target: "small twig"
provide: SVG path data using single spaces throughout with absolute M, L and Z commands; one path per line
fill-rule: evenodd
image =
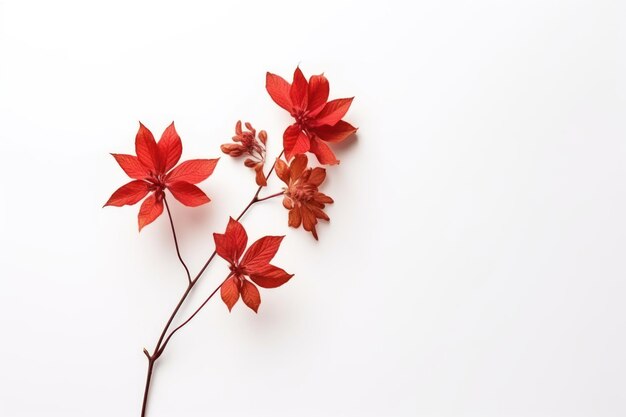
M 171 227 L 174 241 L 176 250 L 178 257 L 186 272 L 187 276 L 188 284 L 191 284 L 191 275 L 189 270 L 181 255 L 179 248 L 177 237 L 170 209 L 165 196 L 163 196 L 163 200 L 167 211 Z

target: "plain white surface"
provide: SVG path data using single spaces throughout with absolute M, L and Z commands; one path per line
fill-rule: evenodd
M 263 88 L 266 69 L 288 77 L 298 63 L 308 75 L 325 72 L 331 83 L 331 97 L 357 96 L 347 119 L 360 127 L 358 139 L 335 149 L 343 164 L 331 169 L 323 189 L 337 201 L 328 210 L 332 223 L 320 226 L 320 244 L 301 230 L 287 229 L 287 214 L 278 201 L 255 207 L 244 222 L 252 239 L 265 234 L 288 234 L 275 262 L 297 276 L 282 288 L 264 291 L 258 316 L 239 304 L 230 315 L 221 302 L 213 303 L 169 345 L 156 373 L 149 417 L 186 416 L 626 416 L 626 256 L 626 60 L 625 5 L 619 1 L 335 2 L 162 2 L 4 1 L 0 1 L 0 118 L 2 150 L 0 208 L 0 415 L 8 417 L 43 416 L 138 416 L 146 365 L 142 347 L 151 347 L 185 283 L 164 216 L 139 235 L 136 230 L 137 207 L 100 209 L 113 190 L 128 180 L 107 152 L 131 152 L 138 119 L 158 134 L 174 119 L 184 143 L 183 158 L 219 156 L 219 145 L 231 137 L 235 121 L 241 118 L 269 131 L 270 152 L 276 153 L 289 116 L 271 101 Z M 228 215 L 239 213 L 254 191 L 252 172 L 224 156 L 212 178 L 202 185 L 214 202 L 197 210 L 173 204 L 182 250 L 195 272 L 213 249 L 211 233 L 224 227 Z M 194 299 L 197 304 L 223 277 L 227 266 L 216 261 Z

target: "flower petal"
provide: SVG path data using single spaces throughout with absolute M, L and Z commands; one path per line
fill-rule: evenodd
M 294 181 L 300 177 L 306 168 L 308 163 L 308 157 L 304 154 L 300 154 L 295 156 L 290 165 L 290 177 L 291 181 Z
M 269 263 L 276 253 L 279 248 L 284 236 L 266 236 L 259 239 L 252 244 L 250 246 L 243 257 L 241 263 L 245 267 L 252 270 L 265 265 Z
M 346 122 L 340 119 L 334 126 L 330 126 L 326 125 L 314 128 L 314 132 L 316 136 L 325 141 L 330 142 L 338 142 L 342 141 L 357 131 L 357 128 Z
M 266 74 L 266 89 L 273 101 L 281 107 L 286 110 L 290 112 L 293 107 L 289 92 L 290 92 L 290 84 L 286 80 L 279 76 L 268 72 Z
M 141 180 L 134 180 L 117 189 L 111 196 L 104 206 L 115 206 L 120 207 L 126 205 L 131 205 L 135 204 L 146 196 L 150 190 L 150 184 Z
M 288 274 L 282 269 L 269 264 L 261 268 L 250 273 L 250 277 L 253 282 L 260 286 L 264 288 L 275 288 L 280 286 L 287 282 L 290 278 L 294 276 L 293 274 Z
M 286 184 L 289 185 L 289 177 L 290 179 L 289 169 L 288 165 L 281 159 L 277 159 L 275 164 L 275 168 L 277 176 Z
M 174 122 L 172 122 L 163 133 L 157 145 L 159 150 L 160 159 L 163 167 L 164 172 L 166 172 L 173 168 L 178 162 L 182 154 L 182 143 L 180 137 L 176 131 L 174 124 Z
M 300 227 L 302 218 L 301 217 L 300 207 L 295 207 L 289 211 L 288 220 L 288 226 L 296 228 Z
M 310 152 L 314 154 L 317 158 L 320 163 L 326 165 L 330 165 L 339 164 L 339 160 L 337 160 L 333 152 L 326 143 L 316 138 L 315 138 L 310 141 Z
M 214 233 L 214 238 L 218 255 L 231 263 L 235 263 L 242 255 L 247 245 L 247 235 L 242 225 L 231 217 L 227 226 L 225 233 L 223 234 Z
M 147 170 L 159 173 L 163 172 L 160 162 L 160 157 L 158 147 L 153 135 L 141 122 L 136 136 L 135 145 L 137 157 Z
M 329 92 L 329 82 L 323 74 L 311 76 L 308 85 L 308 102 L 309 116 L 314 117 L 320 112 L 328 100 Z
M 241 293 L 242 299 L 247 306 L 257 313 L 259 306 L 261 302 L 260 294 L 258 288 L 253 284 L 246 280 L 242 280 Z
M 315 201 L 324 204 L 330 204 L 334 203 L 334 200 L 330 197 L 320 192 L 319 192 L 315 195 L 314 200 Z
M 187 206 L 192 207 L 196 207 L 211 201 L 206 194 L 198 187 L 184 181 L 174 182 L 175 183 L 168 184 L 167 188 L 178 201 Z
M 318 240 L 318 238 L 315 226 L 317 222 L 316 216 L 314 214 L 306 205 L 301 206 L 301 211 L 303 226 L 305 230 L 311 232 L 316 240 Z
M 293 81 L 289 92 L 291 100 L 293 107 L 301 109 L 306 109 L 308 102 L 308 83 L 302 72 L 298 66 L 294 72 Z
M 317 115 L 313 124 L 314 126 L 329 125 L 333 125 L 340 121 L 349 109 L 354 97 L 351 98 L 337 99 L 328 102 L 321 111 Z
M 139 231 L 144 227 L 151 223 L 159 217 L 163 211 L 163 205 L 162 198 L 159 198 L 155 193 L 148 197 L 141 205 L 138 217 L 138 221 Z
M 328 221 L 330 220 L 328 216 L 322 209 L 312 206 L 310 208 L 313 213 L 316 217 L 316 218 L 321 219 Z
M 137 157 L 133 155 L 121 154 L 112 154 L 112 155 L 120 166 L 129 177 L 137 180 L 144 179 L 149 175 L 148 171 L 145 166 L 140 163 Z
M 311 170 L 311 171 L 308 182 L 310 184 L 317 186 L 321 185 L 324 181 L 326 176 L 326 170 L 320 167 L 316 167 Z
M 224 302 L 231 312 L 233 306 L 235 305 L 239 298 L 239 292 L 240 294 L 239 285 L 239 279 L 235 277 L 230 277 L 221 285 L 220 292 L 221 297 Z
M 166 181 L 169 186 L 170 183 L 182 181 L 192 184 L 196 184 L 208 178 L 213 172 L 220 158 L 216 159 L 197 159 L 185 161 L 172 170 L 166 177 Z
M 297 124 L 293 124 L 286 129 L 283 136 L 283 144 L 285 152 L 286 159 L 289 160 L 295 155 L 304 153 L 309 151 L 310 143 L 309 139 Z
M 264 163 L 260 163 L 255 166 L 255 176 L 256 174 L 255 180 L 257 185 L 262 187 L 267 186 L 267 182 L 263 169 Z

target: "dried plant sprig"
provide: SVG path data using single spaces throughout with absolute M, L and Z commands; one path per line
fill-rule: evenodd
M 220 150 L 234 157 L 245 156 L 244 165 L 255 170 L 258 187 L 251 200 L 235 219 L 230 218 L 225 233 L 214 233 L 215 249 L 193 279 L 181 254 L 174 222 L 166 196 L 166 191 L 183 204 L 193 208 L 211 201 L 196 185 L 207 178 L 213 173 L 219 158 L 190 160 L 177 165 L 182 153 L 182 143 L 173 123 L 164 132 L 160 140 L 156 142 L 151 132 L 141 124 L 135 140 L 136 155 L 112 154 L 132 181 L 116 190 L 104 206 L 133 205 L 145 198 L 138 217 L 139 230 L 156 220 L 166 208 L 178 258 L 187 275 L 187 286 L 169 317 L 152 351 L 144 349 L 148 364 L 141 416 L 146 417 L 150 387 L 155 364 L 162 356 L 173 336 L 190 322 L 218 291 L 230 312 L 240 297 L 250 309 L 258 312 L 261 301 L 258 287 L 275 288 L 288 282 L 294 275 L 270 264 L 285 236 L 264 236 L 247 247 L 247 234 L 240 221 L 254 204 L 283 196 L 283 206 L 289 210 L 289 225 L 296 228 L 301 225 L 318 240 L 316 226 L 318 219 L 329 220 L 323 208 L 334 201 L 318 190 L 326 177 L 326 169 L 319 167 L 308 167 L 308 159 L 304 153 L 313 152 L 321 164 L 334 164 L 339 162 L 325 142 L 339 142 L 355 132 L 356 128 L 342 120 L 353 99 L 328 100 L 328 82 L 323 75 L 313 76 L 308 82 L 297 67 L 292 85 L 273 74 L 267 73 L 267 89 L 273 100 L 292 114 L 297 122 L 286 129 L 283 139 L 284 148 L 265 176 L 263 171 L 266 160 L 267 133 L 263 130 L 258 132 L 248 123 L 237 122 L 232 143 L 222 145 Z M 191 293 L 217 254 L 229 263 L 230 273 L 208 296 L 202 304 L 181 324 L 172 329 L 172 324 Z M 279 191 L 264 197 L 258 196 L 275 169 L 286 186 Z M 282 160 L 284 154 L 290 164 Z

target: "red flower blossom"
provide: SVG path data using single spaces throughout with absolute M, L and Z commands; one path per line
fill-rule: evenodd
M 257 138 L 256 131 L 249 122 L 245 124 L 247 131 L 243 131 L 241 121 L 238 121 L 235 128 L 236 135 L 231 138 L 236 143 L 230 143 L 221 145 L 221 151 L 233 157 L 238 157 L 244 155 L 250 156 L 243 162 L 246 166 L 255 170 L 256 174 L 256 183 L 260 186 L 266 186 L 267 182 L 263 170 L 265 161 L 266 151 L 267 133 L 263 130 L 260 131 Z
M 291 85 L 283 77 L 267 72 L 266 77 L 266 88 L 269 94 L 276 104 L 288 111 L 296 121 L 284 131 L 283 143 L 287 161 L 295 155 L 307 152 L 313 152 L 321 164 L 335 164 L 339 163 L 326 142 L 340 142 L 356 132 L 357 128 L 342 120 L 351 105 L 353 98 L 345 98 L 328 101 L 329 91 L 329 83 L 323 74 L 311 76 L 308 82 L 299 68 L 296 67 Z
M 173 122 L 163 133 L 157 144 L 152 133 L 141 123 L 135 140 L 136 156 L 123 154 L 112 154 L 123 170 L 133 180 L 116 190 L 104 206 L 113 206 L 134 205 L 150 193 L 149 197 L 144 200 L 139 211 L 138 220 L 139 230 L 154 221 L 163 211 L 164 190 L 168 189 L 177 200 L 187 206 L 193 207 L 208 203 L 210 200 L 203 191 L 194 185 L 206 179 L 212 174 L 219 159 L 198 159 L 186 161 L 175 167 L 180 159 L 182 152 L 182 144 Z
M 266 288 L 273 288 L 281 286 L 289 280 L 293 275 L 269 263 L 276 253 L 284 236 L 265 236 L 252 244 L 244 254 L 248 238 L 245 230 L 239 222 L 231 218 L 224 234 L 214 233 L 217 254 L 230 263 L 231 273 L 221 287 L 221 295 L 222 299 L 230 311 L 238 300 L 240 295 L 246 305 L 257 313 L 261 301 L 259 292 L 256 286 L 245 278 L 247 277 L 259 286 Z
M 298 228 L 302 224 L 305 230 L 310 231 L 317 241 L 318 237 L 316 230 L 316 226 L 318 219 L 329 220 L 327 215 L 323 210 L 326 204 L 334 203 L 332 198 L 318 191 L 318 187 L 322 184 L 326 176 L 326 169 L 318 167 L 307 169 L 308 158 L 305 154 L 296 155 L 289 167 L 283 160 L 278 159 L 276 163 L 276 172 L 278 176 L 286 185 L 283 202 L 284 207 L 289 210 L 289 218 L 288 223 L 290 227 Z

